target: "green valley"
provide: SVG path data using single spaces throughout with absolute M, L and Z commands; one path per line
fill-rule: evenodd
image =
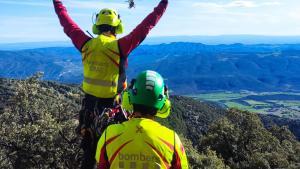
M 243 110 L 247 110 L 251 112 L 274 115 L 289 118 L 300 119 L 300 92 L 260 92 L 262 93 L 247 91 L 234 92 L 228 91 L 219 91 L 215 92 L 207 92 L 200 94 L 196 95 L 192 95 L 195 99 L 215 102 L 225 107 L 232 108 L 238 108 Z

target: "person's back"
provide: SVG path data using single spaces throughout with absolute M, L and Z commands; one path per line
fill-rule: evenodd
M 84 68 L 83 90 L 87 93 L 94 96 L 101 98 L 114 98 L 117 92 L 120 68 L 120 60 L 121 62 L 120 52 L 118 47 L 118 43 L 117 39 L 113 36 L 100 35 L 96 38 L 92 39 L 86 43 L 82 50 L 83 59 L 82 60 Z
M 71 18 L 68 14 L 66 9 L 60 0 L 53 0 L 56 13 L 57 14 L 61 24 L 64 28 L 64 32 L 70 37 L 74 45 L 82 54 L 82 58 L 84 66 L 84 71 L 83 91 L 87 94 L 94 97 L 104 99 L 114 99 L 116 95 L 120 93 L 124 88 L 126 81 L 125 69 L 127 66 L 128 55 L 138 46 L 139 46 L 146 37 L 150 31 L 157 23 L 167 8 L 168 0 L 161 0 L 157 7 L 134 29 L 127 35 L 119 39 L 116 39 L 117 34 L 122 34 L 124 31 L 124 26 L 119 15 L 116 10 L 104 8 L 96 15 L 95 23 L 93 25 L 93 33 L 98 37 L 93 38 L 85 34 L 75 22 Z M 100 46 L 98 42 L 99 37 L 104 39 L 105 35 L 108 38 L 115 38 L 112 45 L 107 52 L 101 44 Z M 96 60 L 99 55 L 110 62 L 103 61 L 103 59 L 99 59 L 94 62 L 84 62 L 88 59 Z M 110 68 L 116 66 L 117 64 L 117 68 Z M 97 78 L 90 78 L 95 77 Z
M 97 15 L 93 27 L 93 33 L 98 36 L 94 38 L 87 35 L 85 33 L 71 18 L 68 14 L 66 9 L 60 0 L 53 0 L 54 8 L 65 33 L 70 37 L 74 45 L 82 54 L 84 80 L 82 86 L 85 95 L 82 101 L 82 106 L 79 115 L 79 125 L 75 131 L 83 137 L 81 146 L 84 150 L 84 155 L 81 168 L 90 169 L 94 167 L 94 154 L 96 143 L 98 139 L 92 129 L 95 114 L 101 114 L 105 108 L 111 108 L 114 106 L 116 96 L 122 92 L 126 87 L 126 71 L 128 56 L 137 46 L 139 46 L 146 37 L 150 31 L 157 23 L 167 8 L 168 0 L 161 0 L 157 7 L 134 29 L 127 35 L 119 39 L 116 39 L 117 34 L 123 33 L 124 29 L 120 16 L 116 10 L 104 8 Z
M 130 89 L 129 99 L 133 105 L 134 112 L 133 114 L 133 118 L 126 122 L 119 124 L 109 126 L 102 135 L 99 141 L 95 157 L 99 168 L 117 168 L 158 169 L 164 168 L 166 169 L 173 168 L 175 169 L 188 168 L 187 158 L 182 144 L 177 134 L 173 131 L 154 121 L 154 115 L 165 119 L 169 114 L 170 106 L 168 102 L 166 91 L 162 80 L 161 76 L 155 72 L 148 71 L 141 74 L 136 81 L 140 84 L 134 85 L 132 89 Z M 159 111 L 164 109 L 167 105 L 166 112 L 159 113 Z M 142 80 L 140 79 L 146 76 L 149 80 Z M 140 87 L 141 81 L 142 81 L 144 87 Z M 151 97 L 157 99 L 150 99 L 146 97 Z M 135 97 L 134 92 L 138 93 Z

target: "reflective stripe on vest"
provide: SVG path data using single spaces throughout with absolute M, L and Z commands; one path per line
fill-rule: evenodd
M 97 79 L 93 79 L 85 77 L 84 78 L 84 82 L 94 85 L 103 86 L 109 87 L 113 87 L 117 85 L 115 82 L 102 80 Z

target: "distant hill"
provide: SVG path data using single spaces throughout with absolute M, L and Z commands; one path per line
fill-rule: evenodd
M 0 51 L 0 67 L 1 71 L 0 76 L 1 77 L 24 78 L 30 76 L 36 72 L 41 71 L 45 72 L 44 80 L 52 80 L 59 81 L 67 83 L 80 83 L 82 76 L 82 70 L 80 53 L 76 49 L 72 47 L 65 48 L 61 47 L 62 48 L 44 48 L 27 50 L 15 51 Z
M 155 45 L 164 43 L 169 44 L 167 43 L 181 42 L 196 43 L 200 43 L 208 45 L 214 45 L 225 44 L 229 45 L 238 43 L 250 45 L 259 44 L 300 44 L 300 36 L 274 36 L 252 35 L 224 35 L 210 36 L 195 35 L 191 36 L 171 36 L 149 37 L 141 44 L 146 45 Z M 43 42 L 34 42 L 12 43 L 0 43 L 0 50 L 17 50 L 34 49 L 38 48 L 59 47 L 73 47 L 72 43 L 69 41 L 52 41 L 48 42 L 47 41 Z
M 300 44 L 300 36 L 274 36 L 252 35 L 230 35 L 208 36 L 199 36 L 195 35 L 193 36 L 175 36 L 155 37 L 147 38 L 143 44 L 159 44 L 164 43 L 183 42 L 187 42 L 200 43 L 209 45 L 230 44 L 240 43 L 245 44 L 251 45 L 256 44 Z
M 15 43 L 0 43 L 0 50 L 10 50 L 8 51 L 21 50 L 32 49 L 41 48 L 58 47 L 72 47 L 72 43 L 69 41 L 55 41 L 51 42 L 33 42 Z
M 155 69 L 168 79 L 168 81 L 173 91 L 183 94 L 196 93 L 200 91 L 219 90 L 242 90 L 265 91 L 299 90 L 299 75 L 300 70 L 298 66 L 300 62 L 300 45 L 244 45 L 240 44 L 228 45 L 206 45 L 194 43 L 174 43 L 162 45 L 152 46 L 146 45 L 142 46 L 132 54 L 129 60 L 129 76 L 145 69 Z
M 223 45 L 206 45 L 198 43 L 170 43 L 172 44 L 150 45 L 143 45 L 138 48 L 130 55 L 128 73 L 129 79 L 133 77 L 139 72 L 148 69 L 155 70 L 161 73 L 174 93 L 181 94 L 195 94 L 204 91 L 226 90 L 235 91 L 243 90 L 258 91 L 300 91 L 300 45 L 245 45 L 241 44 Z M 66 48 L 45 48 L 15 51 L 0 51 L 0 77 L 17 78 L 24 78 L 38 71 L 45 72 L 44 80 L 53 80 L 68 83 L 80 83 L 82 79 L 82 66 L 80 53 L 72 47 Z

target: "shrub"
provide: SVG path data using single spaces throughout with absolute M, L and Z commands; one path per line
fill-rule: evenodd
M 226 164 L 233 168 L 249 169 L 256 168 L 292 168 L 299 165 L 300 161 L 299 147 L 299 143 L 291 133 L 285 128 L 274 127 L 270 132 L 265 128 L 256 114 L 251 113 L 234 109 L 230 109 L 227 113 L 225 117 L 217 121 L 211 125 L 207 133 L 201 140 L 198 149 L 201 151 L 210 148 L 215 151 L 224 158 Z
M 1 168 L 77 168 L 80 156 L 80 151 L 78 143 L 79 140 L 73 131 L 76 126 L 76 116 L 78 108 L 79 95 L 71 91 L 65 90 L 63 88 L 57 89 L 53 87 L 46 86 L 38 81 L 42 74 L 36 74 L 36 75 L 23 81 L 10 81 L 10 88 L 13 94 L 5 108 L 0 114 L 0 145 L 1 149 L 0 154 L 0 164 Z
M 210 149 L 209 148 L 205 150 L 205 151 L 201 153 L 196 150 L 192 145 L 192 142 L 184 137 L 185 136 L 181 136 L 182 143 L 184 144 L 185 148 L 189 163 L 190 168 L 199 169 L 229 169 L 229 167 L 225 165 L 224 160 L 223 161 L 222 157 L 218 157 L 215 151 L 213 151 Z

